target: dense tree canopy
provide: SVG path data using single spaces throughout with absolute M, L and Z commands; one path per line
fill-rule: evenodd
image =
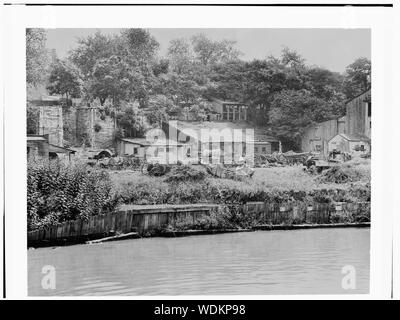
M 358 59 L 351 64 L 346 68 L 344 87 L 344 91 L 348 99 L 353 98 L 369 89 L 371 84 L 371 61 L 364 57 Z
M 349 65 L 343 75 L 321 67 L 308 65 L 299 53 L 289 48 L 283 48 L 281 55 L 246 61 L 240 59 L 241 54 L 237 49 L 233 40 L 213 40 L 200 33 L 188 39 L 184 38 L 173 39 L 170 43 L 165 56 L 158 55 L 159 44 L 149 31 L 142 29 L 124 29 L 119 34 L 105 35 L 99 31 L 92 35 L 78 40 L 78 46 L 71 51 L 66 60 L 52 65 L 48 86 L 50 93 L 65 94 L 71 96 L 78 95 L 82 86 L 82 97 L 89 102 L 98 101 L 101 106 L 110 105 L 117 110 L 118 121 L 126 132 L 138 134 L 142 131 L 140 123 L 135 118 L 142 119 L 145 114 L 148 122 L 155 125 L 172 117 L 189 112 L 201 119 L 207 111 L 208 101 L 213 98 L 242 102 L 252 107 L 251 118 L 254 123 L 269 129 L 271 133 L 295 144 L 304 129 L 311 124 L 344 115 L 344 102 L 370 88 L 371 61 L 361 57 Z M 27 29 L 27 77 L 29 82 L 34 83 L 45 66 L 45 33 L 39 29 Z
M 51 72 L 49 78 L 49 83 L 47 87 L 50 94 L 58 94 L 65 97 L 67 100 L 72 97 L 79 97 L 81 93 L 82 82 L 79 74 L 79 70 L 73 65 L 67 62 L 58 60 L 51 66 Z
M 48 57 L 48 53 L 46 49 L 46 33 L 44 29 L 38 29 L 26 28 L 26 78 L 27 84 L 35 86 L 43 82 L 46 74 L 46 68 L 49 61 Z

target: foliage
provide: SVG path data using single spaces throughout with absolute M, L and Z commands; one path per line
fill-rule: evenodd
M 285 46 L 280 55 L 249 61 L 241 60 L 235 42 L 230 40 L 214 40 L 200 33 L 188 39 L 178 38 L 170 41 L 166 56 L 158 56 L 159 44 L 149 31 L 144 29 L 124 29 L 118 33 L 107 35 L 98 32 L 88 37 L 79 39 L 77 47 L 70 52 L 68 58 L 79 70 L 84 84 L 83 89 L 84 97 L 91 103 L 98 100 L 103 107 L 110 104 L 114 112 L 122 112 L 117 116 L 123 131 L 127 134 L 140 135 L 141 125 L 133 117 L 141 118 L 144 114 L 152 126 L 172 118 L 181 117 L 188 113 L 198 120 L 204 119 L 209 101 L 215 98 L 248 104 L 250 108 L 249 119 L 255 125 L 267 127 L 272 135 L 276 135 L 294 150 L 299 148 L 298 138 L 306 127 L 315 123 L 342 116 L 345 111 L 345 101 L 364 91 L 370 87 L 371 61 L 361 57 L 348 66 L 344 75 L 320 67 L 308 65 L 300 53 Z M 44 33 L 36 31 L 37 35 L 34 48 L 40 51 L 43 46 Z M 143 114 L 136 111 L 126 111 L 124 106 L 135 103 L 145 111 Z M 52 92 L 66 92 L 58 88 Z
M 127 99 L 131 90 L 130 87 L 131 76 L 128 64 L 120 59 L 116 56 L 113 56 L 97 60 L 93 67 L 91 79 L 87 81 L 86 91 L 92 99 L 99 98 L 101 106 L 103 106 L 107 98 L 111 98 L 113 105 L 119 104 L 121 100 Z
M 335 183 L 339 183 L 339 184 L 351 182 L 356 182 L 362 180 L 370 182 L 370 167 L 369 169 L 370 162 L 366 160 L 361 161 L 356 159 L 331 168 L 323 172 L 319 178 L 321 182 Z
M 26 108 L 27 116 L 26 114 L 27 128 L 27 134 L 38 134 L 39 124 L 39 109 L 34 107 L 29 104 L 27 104 L 27 110 Z
M 348 99 L 351 99 L 364 92 L 371 87 L 371 61 L 366 58 L 358 58 L 351 64 L 346 68 L 345 78 L 344 85 L 344 91 Z
M 263 201 L 277 203 L 304 202 L 309 203 L 318 202 L 322 203 L 343 202 L 370 202 L 370 173 L 366 164 L 360 165 L 358 179 L 347 183 L 339 184 L 322 182 L 318 177 L 311 176 L 298 167 L 282 168 L 257 169 L 252 179 L 241 181 L 235 181 L 227 179 L 216 179 L 207 177 L 203 180 L 192 181 L 180 180 L 172 183 L 161 177 L 138 175 L 114 175 L 113 179 L 117 188 L 116 193 L 120 195 L 121 201 L 125 203 L 142 204 L 150 203 L 155 204 L 169 203 L 174 204 L 199 203 L 241 204 L 251 201 Z
M 81 93 L 82 82 L 81 81 L 78 69 L 73 66 L 73 65 L 66 61 L 57 60 L 52 66 L 49 79 L 49 83 L 47 87 L 50 94 L 59 94 L 62 96 L 66 96 L 67 102 L 69 97 L 79 97 Z
M 337 114 L 337 104 L 335 104 L 335 100 L 327 101 L 317 97 L 307 90 L 282 90 L 282 91 L 274 95 L 274 99 L 271 103 L 270 122 L 273 127 L 277 135 L 296 140 L 307 127 L 314 123 L 320 122 L 333 117 Z
M 146 125 L 143 119 L 143 115 L 138 108 L 131 104 L 125 104 L 121 109 L 117 111 L 115 115 L 116 117 L 118 128 L 123 132 L 123 136 L 130 137 L 138 137 L 143 136 L 144 132 L 146 128 Z
M 115 34 L 111 36 L 107 36 L 97 32 L 95 35 L 80 39 L 78 47 L 70 52 L 70 58 L 78 67 L 84 76 L 86 97 L 90 100 L 98 98 L 103 106 L 107 98 L 111 98 L 113 104 L 117 106 L 124 100 L 136 99 L 142 106 L 146 105 L 154 83 L 154 75 L 152 67 L 156 63 L 155 58 L 155 54 L 158 48 L 158 44 L 148 31 L 141 29 L 125 29 L 119 34 Z
M 46 33 L 44 29 L 34 28 L 27 28 L 26 31 L 26 80 L 29 85 L 35 86 L 44 82 L 46 73 L 46 68 L 48 61 L 48 53 L 45 46 L 46 42 Z
M 179 165 L 173 167 L 166 180 L 164 181 L 171 183 L 171 182 L 192 181 L 200 181 L 204 180 L 206 175 L 204 171 L 201 171 L 193 168 L 192 166 L 188 165 Z
M 90 79 L 95 65 L 99 60 L 108 58 L 115 54 L 116 50 L 116 37 L 102 34 L 99 30 L 94 35 L 90 35 L 85 38 L 78 38 L 78 46 L 69 53 L 69 57 L 74 64 L 80 69 L 83 75 L 85 80 Z
M 94 130 L 96 133 L 101 131 L 102 128 L 100 124 L 96 123 L 94 126 Z
M 112 183 L 107 172 L 95 169 L 89 170 L 85 164 L 78 163 L 66 164 L 59 161 L 29 160 L 28 164 L 27 185 L 27 191 L 28 199 L 27 203 L 28 217 L 28 229 L 33 230 L 40 227 L 80 218 L 85 219 L 91 216 L 108 212 L 114 210 L 117 204 L 117 199 L 112 191 Z
M 218 41 L 209 39 L 203 34 L 199 34 L 192 37 L 191 40 L 193 48 L 196 58 L 201 64 L 206 65 L 210 65 L 238 59 L 241 53 L 235 48 L 235 41 L 228 40 L 224 40 Z
M 156 177 L 163 176 L 169 172 L 170 172 L 171 168 L 171 166 L 169 165 L 156 163 L 154 164 L 149 163 L 147 167 L 147 171 L 150 176 L 154 176 Z

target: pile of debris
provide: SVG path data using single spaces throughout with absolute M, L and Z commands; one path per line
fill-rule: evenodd
M 206 169 L 208 173 L 215 177 L 227 179 L 240 180 L 249 177 L 251 178 L 253 176 L 255 171 L 251 167 L 246 164 L 230 168 L 221 164 L 217 164 L 215 165 L 206 165 Z
M 297 153 L 290 150 L 289 152 L 283 153 L 274 152 L 274 153 L 267 155 L 257 155 L 255 158 L 255 163 L 256 167 L 275 167 L 280 166 L 293 165 L 304 164 L 307 158 L 311 154 L 307 153 Z

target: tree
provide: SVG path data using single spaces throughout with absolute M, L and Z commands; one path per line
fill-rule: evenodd
M 187 73 L 191 68 L 194 61 L 194 55 L 190 44 L 187 40 L 183 38 L 178 38 L 180 39 L 175 39 L 171 40 L 169 44 L 167 56 L 170 62 L 172 72 L 179 74 Z
M 69 52 L 69 59 L 81 70 L 82 74 L 85 79 L 90 79 L 95 66 L 97 62 L 101 59 L 106 59 L 116 54 L 117 48 L 117 36 L 109 36 L 102 34 L 99 30 L 93 35 L 91 35 L 85 38 L 78 39 L 78 46 L 73 50 Z
M 235 47 L 236 42 L 231 40 L 227 40 L 215 41 L 208 38 L 203 34 L 199 34 L 192 37 L 191 40 L 193 48 L 196 58 L 201 64 L 206 65 L 210 65 L 229 61 L 238 59 L 241 53 Z
M 48 60 L 48 55 L 45 44 L 46 44 L 46 33 L 44 29 L 30 28 L 26 28 L 26 78 L 27 84 L 35 86 L 43 82 L 46 74 L 46 68 Z
M 86 90 L 88 96 L 92 99 L 99 98 L 101 106 L 103 106 L 107 98 L 111 98 L 113 104 L 118 105 L 120 101 L 128 98 L 131 87 L 131 72 L 128 65 L 117 56 L 110 56 L 112 57 L 99 59 L 94 65 L 91 78 L 87 82 Z
M 27 126 L 27 134 L 38 134 L 39 124 L 39 109 L 34 107 L 29 104 L 27 104 L 26 112 L 27 112 L 26 116 Z
M 80 97 L 81 93 L 82 82 L 80 78 L 79 71 L 71 64 L 66 61 L 59 60 L 52 65 L 51 71 L 49 79 L 49 84 L 47 88 L 50 94 L 59 94 L 63 97 L 65 95 L 67 102 L 70 97 Z
M 280 92 L 275 94 L 271 103 L 270 116 L 270 124 L 273 132 L 278 136 L 294 142 L 299 142 L 299 138 L 305 129 L 312 124 L 324 121 L 337 115 L 336 101 L 326 101 L 317 97 L 307 90 L 283 90 Z
M 143 118 L 138 109 L 131 104 L 127 104 L 124 108 L 117 112 L 116 117 L 118 128 L 122 129 L 125 136 L 130 137 L 134 137 L 143 136 L 146 127 Z
M 364 92 L 371 87 L 371 61 L 366 58 L 358 58 L 351 64 L 346 68 L 345 78 L 344 85 L 344 91 L 348 99 L 351 99 Z

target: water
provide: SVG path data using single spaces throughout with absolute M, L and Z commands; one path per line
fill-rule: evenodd
M 36 249 L 28 251 L 28 294 L 37 296 L 60 295 L 213 295 L 305 294 L 369 293 L 369 268 L 370 228 L 344 228 L 283 231 L 264 231 L 195 236 L 179 238 L 150 238 L 120 241 L 101 244 Z M 341 285 L 343 276 L 341 270 L 344 265 L 353 265 L 356 271 L 356 290 L 344 290 Z M 54 266 L 56 274 L 56 289 L 43 289 L 41 284 L 43 276 L 42 269 L 44 265 Z

